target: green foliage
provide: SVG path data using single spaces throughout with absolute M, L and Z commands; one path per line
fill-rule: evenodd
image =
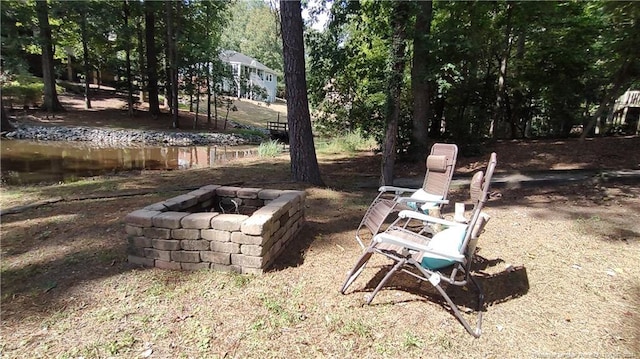
M 34 53 L 38 54 L 40 50 L 38 40 L 34 35 L 34 31 L 37 25 L 33 3 L 22 1 L 3 1 L 1 6 L 0 17 L 0 29 L 2 61 L 2 70 L 14 73 L 27 73 L 29 69 L 27 58 L 28 54 Z
M 567 136 L 575 125 L 584 124 L 618 81 L 618 92 L 638 83 L 640 68 L 640 2 L 580 1 L 558 2 L 438 2 L 433 3 L 432 27 L 428 37 L 429 59 L 416 58 L 412 61 L 428 61 L 426 77 L 429 84 L 431 137 L 445 137 L 460 143 L 476 143 L 488 137 Z M 305 30 L 308 73 L 308 91 L 317 133 L 328 135 L 358 130 L 382 144 L 387 114 L 385 106 L 389 79 L 392 2 L 335 0 L 331 4 L 331 21 L 325 31 Z M 181 2 L 173 20 L 177 25 L 178 65 L 184 91 L 191 93 L 207 88 L 205 78 L 209 77 L 212 86 L 231 75 L 217 57 L 220 48 L 240 51 L 259 60 L 282 75 L 283 65 L 277 15 L 269 4 L 259 1 L 198 1 Z M 75 82 L 83 68 L 82 24 L 86 24 L 88 67 L 99 73 L 107 85 L 125 86 L 130 79 L 137 90 L 146 83 L 144 2 L 128 2 L 128 24 L 123 23 L 125 4 L 120 1 L 56 1 L 48 2 L 57 77 L 65 76 L 71 67 Z M 35 57 L 41 52 L 33 1 L 3 1 L 1 14 L 2 70 L 13 74 L 40 73 Z M 398 139 L 400 153 L 410 145 L 413 115 L 410 77 L 412 62 L 406 61 L 406 67 L 397 76 L 404 84 L 400 92 L 402 106 Z M 166 14 L 162 2 L 145 2 L 154 8 L 158 69 L 161 84 L 166 42 Z M 22 83 L 18 86 L 3 83 L 3 95 L 22 105 L 39 104 L 42 85 Z M 419 7 L 412 3 L 407 9 L 406 30 L 408 34 L 406 59 L 411 59 L 413 49 L 411 37 Z M 127 78 L 124 49 L 130 49 L 132 74 Z M 253 88 L 256 98 L 261 98 L 263 89 Z
M 279 141 L 275 140 L 268 140 L 270 141 L 263 142 L 259 145 L 258 152 L 259 157 L 264 158 L 275 157 L 282 153 L 282 145 Z
M 583 123 L 593 112 L 620 74 L 624 75 L 621 91 L 640 77 L 640 45 L 637 34 L 640 30 L 640 2 L 434 2 L 433 19 L 429 39 L 429 62 L 426 75 L 429 84 L 431 137 L 445 137 L 460 143 L 478 143 L 487 137 L 568 136 L 572 127 Z M 387 82 L 384 76 L 389 48 L 388 4 L 368 1 L 355 2 L 333 1 L 331 21 L 324 32 L 309 31 L 307 36 L 310 101 L 313 105 L 316 130 L 324 134 L 360 129 L 381 141 L 385 122 L 384 93 Z M 398 142 L 401 153 L 410 143 L 413 103 L 409 91 L 411 84 L 407 79 L 411 64 L 407 62 L 402 99 L 403 106 Z M 412 29 L 414 18 L 406 22 L 408 29 Z M 420 57 L 412 61 L 427 61 Z
M 381 140 L 384 129 L 385 97 L 387 82 L 385 77 L 388 51 L 386 38 L 388 30 L 385 7 L 375 3 L 360 4 L 353 2 L 336 2 L 331 10 L 336 12 L 334 21 L 324 33 L 312 33 L 307 39 L 307 46 L 310 50 L 309 63 L 309 72 L 310 101 L 314 108 L 314 123 L 318 132 L 322 134 L 328 134 L 358 129 Z
M 342 135 L 331 138 L 326 141 L 320 141 L 318 144 L 317 149 L 319 153 L 331 153 L 354 154 L 360 151 L 369 151 L 376 147 L 376 141 L 372 138 L 364 136 L 361 131 L 349 131 Z
M 282 78 L 284 71 L 283 67 L 282 46 L 280 35 L 278 15 L 266 2 L 258 0 L 236 1 L 230 6 L 229 13 L 232 17 L 229 25 L 222 30 L 221 37 L 221 45 L 222 49 L 237 51 L 254 58 L 278 73 L 279 83 L 283 82 Z
M 36 106 L 41 105 L 44 88 L 42 81 L 42 79 L 29 75 L 21 75 L 13 76 L 4 75 L 2 83 L 2 98 L 12 105 L 15 103 L 21 106 Z
M 232 132 L 240 135 L 247 138 L 253 139 L 257 139 L 259 141 L 255 141 L 258 142 L 268 137 L 263 131 L 259 129 L 243 128 L 239 128 L 237 129 L 233 129 Z
M 405 332 L 404 335 L 404 339 L 402 343 L 403 347 L 408 348 L 416 347 L 417 348 L 422 348 L 424 345 L 424 341 L 411 332 Z

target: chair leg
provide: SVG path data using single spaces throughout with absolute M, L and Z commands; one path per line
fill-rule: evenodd
M 475 329 L 471 327 L 469 323 L 463 316 L 456 304 L 454 303 L 441 286 L 441 284 L 433 285 L 444 298 L 457 318 L 469 333 L 476 338 L 480 337 L 481 333 L 482 317 L 482 308 L 479 307 L 477 324 Z M 479 293 L 479 301 L 483 302 L 484 295 L 480 289 L 479 285 L 474 281 Z
M 477 305 L 478 318 L 476 330 L 479 334 L 481 332 L 482 320 L 483 313 L 484 311 L 484 293 L 480 285 L 476 280 L 476 279 L 470 276 L 469 278 L 473 283 L 478 293 L 478 307 Z
M 361 256 L 352 270 L 348 274 L 346 279 L 340 291 L 343 295 L 346 290 L 361 273 L 364 269 L 368 260 L 372 257 L 373 252 L 368 249 Z
M 383 278 L 378 285 L 374 290 L 369 296 L 366 303 L 368 305 L 370 304 L 375 296 L 392 275 L 406 264 L 406 259 L 402 259 L 396 263 L 393 267 Z

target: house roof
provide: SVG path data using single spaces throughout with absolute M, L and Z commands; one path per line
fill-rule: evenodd
M 275 74 L 275 71 L 269 68 L 255 59 L 251 57 L 241 53 L 231 50 L 222 50 L 219 56 L 222 61 L 233 63 L 240 63 L 247 66 L 266 71 L 270 72 Z

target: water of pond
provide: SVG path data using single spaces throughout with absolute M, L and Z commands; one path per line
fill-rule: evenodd
M 88 177 L 133 170 L 167 170 L 212 167 L 231 160 L 257 155 L 257 146 L 208 146 L 174 147 L 116 148 L 90 148 L 62 142 L 41 142 L 22 140 L 4 140 L 0 141 L 0 163 L 2 183 L 9 184 L 22 184 L 66 182 Z

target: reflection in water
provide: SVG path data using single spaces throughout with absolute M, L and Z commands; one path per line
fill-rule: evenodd
M 222 162 L 245 157 L 254 156 L 257 152 L 257 146 L 207 146 L 173 147 L 123 148 L 86 148 L 58 142 L 40 142 L 20 140 L 1 140 L 0 162 L 3 183 L 12 184 L 27 184 L 32 183 L 70 181 L 80 178 L 132 170 L 156 170 L 179 169 L 211 167 Z

